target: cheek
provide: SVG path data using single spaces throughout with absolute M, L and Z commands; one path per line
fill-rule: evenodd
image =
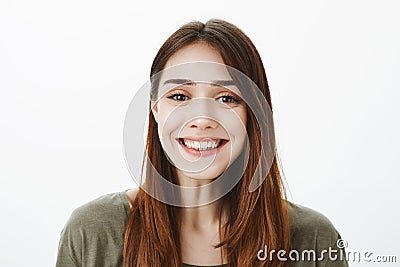
M 246 108 L 243 108 L 238 112 L 241 122 L 239 122 L 240 124 L 235 127 L 235 132 L 236 140 L 238 147 L 238 148 L 241 152 L 242 150 L 247 139 L 248 139 L 246 127 L 247 125 L 247 115 Z
M 240 127 L 240 129 L 237 129 L 235 133 L 235 149 L 238 151 L 242 151 L 242 150 L 247 139 L 248 139 L 247 132 L 243 127 Z
M 247 139 L 248 139 L 246 127 L 247 123 L 247 119 L 246 112 L 242 112 L 236 111 L 236 115 L 235 118 L 231 118 L 227 124 L 226 123 L 227 128 L 226 128 L 229 133 L 233 138 L 234 142 L 232 144 L 232 152 L 237 155 L 237 154 L 241 152 Z
M 158 109 L 158 119 L 159 117 L 158 127 L 159 137 L 163 136 L 165 137 L 171 134 L 171 132 L 178 131 L 182 125 L 182 117 L 177 114 L 175 107 L 172 106 L 162 101 L 161 100 L 157 107 Z
M 247 108 L 243 107 L 235 111 L 238 117 L 241 120 L 235 120 L 235 124 L 234 127 L 232 127 L 236 137 L 242 140 L 243 138 L 244 140 L 247 134 L 246 130 L 247 122 L 247 114 L 246 109 Z
M 240 118 L 245 128 L 246 128 L 247 124 L 247 112 L 245 107 L 241 109 L 239 115 Z

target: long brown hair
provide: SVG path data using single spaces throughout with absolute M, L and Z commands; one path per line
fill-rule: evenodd
M 290 220 L 285 190 L 278 165 L 278 159 L 274 150 L 270 150 L 274 155 L 272 165 L 262 184 L 252 193 L 248 189 L 259 159 L 269 151 L 262 151 L 261 144 L 260 127 L 268 127 L 267 142 L 271 147 L 275 147 L 274 125 L 271 117 L 265 124 L 259 124 L 252 112 L 248 108 L 247 117 L 247 128 L 250 150 L 247 166 L 241 179 L 230 192 L 223 197 L 224 203 L 229 203 L 227 223 L 220 227 L 221 242 L 215 247 L 221 247 L 226 253 L 230 266 L 282 266 L 285 262 L 274 261 L 261 261 L 257 259 L 257 251 L 267 246 L 269 251 L 282 249 L 288 252 L 290 247 Z M 181 266 L 182 262 L 179 234 L 179 226 L 178 215 L 180 208 L 160 202 L 140 189 L 133 203 L 125 232 L 123 256 L 124 260 L 124 266 Z M 233 67 L 246 75 L 259 87 L 272 111 L 272 104 L 267 79 L 262 61 L 255 47 L 249 38 L 237 27 L 225 21 L 217 19 L 213 19 L 203 23 L 195 21 L 184 25 L 169 37 L 159 50 L 152 64 L 150 76 L 162 71 L 171 56 L 185 46 L 198 42 L 207 43 L 219 51 L 226 65 Z M 176 171 L 164 154 L 159 139 L 156 122 L 151 112 L 149 112 L 148 131 L 146 146 L 150 160 L 160 175 L 171 182 L 176 183 Z M 145 186 L 154 186 L 154 174 L 147 166 L 145 170 L 146 178 Z M 258 177 L 259 181 L 264 177 Z

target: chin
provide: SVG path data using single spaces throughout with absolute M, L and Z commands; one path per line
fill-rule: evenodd
M 212 167 L 209 168 L 201 172 L 196 173 L 186 172 L 182 172 L 182 174 L 186 177 L 190 179 L 201 181 L 212 181 L 218 178 L 225 170 L 225 168 L 224 168 L 221 170 L 212 170 Z

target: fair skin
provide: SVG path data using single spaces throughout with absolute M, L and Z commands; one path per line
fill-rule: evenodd
M 246 106 L 240 99 L 240 92 L 211 84 L 192 83 L 169 88 L 167 93 L 162 95 L 153 110 L 153 114 L 159 126 L 159 135 L 164 149 L 176 164 L 179 184 L 182 186 L 197 187 L 205 185 L 211 182 L 223 172 L 242 151 L 246 133 L 245 129 L 246 121 Z M 180 235 L 182 251 L 182 261 L 190 264 L 205 265 L 215 265 L 227 263 L 226 256 L 221 263 L 221 248 L 216 249 L 212 246 L 220 242 L 219 233 L 219 216 L 218 209 L 222 202 L 218 200 L 211 203 L 197 207 L 183 208 L 180 219 L 181 223 L 181 230 Z M 166 68 L 189 62 L 204 61 L 224 64 L 222 57 L 217 50 L 204 43 L 195 43 L 181 49 L 168 60 Z M 188 104 L 190 99 L 208 99 L 200 105 L 209 103 L 222 111 L 223 116 L 216 119 L 205 116 L 199 116 L 192 120 L 184 120 L 182 115 L 177 112 L 177 107 Z M 200 157 L 211 162 L 206 169 L 198 168 L 202 171 L 192 172 L 178 166 L 180 159 L 191 160 L 190 165 L 192 167 L 202 163 L 196 160 Z M 212 149 L 207 153 L 196 151 L 190 144 L 201 143 L 203 137 L 221 147 Z M 132 189 L 125 192 L 130 203 L 134 201 L 138 189 Z M 211 193 L 201 190 L 199 194 L 184 197 L 189 198 L 200 198 Z M 223 219 L 227 212 L 223 208 Z M 207 106 L 204 110 L 210 110 Z

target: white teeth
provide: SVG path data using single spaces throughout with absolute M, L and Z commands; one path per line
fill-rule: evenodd
M 187 140 L 183 139 L 184 144 L 189 148 L 192 148 L 198 150 L 202 150 L 213 149 L 217 148 L 220 141 L 202 141 L 200 142 L 191 140 Z

